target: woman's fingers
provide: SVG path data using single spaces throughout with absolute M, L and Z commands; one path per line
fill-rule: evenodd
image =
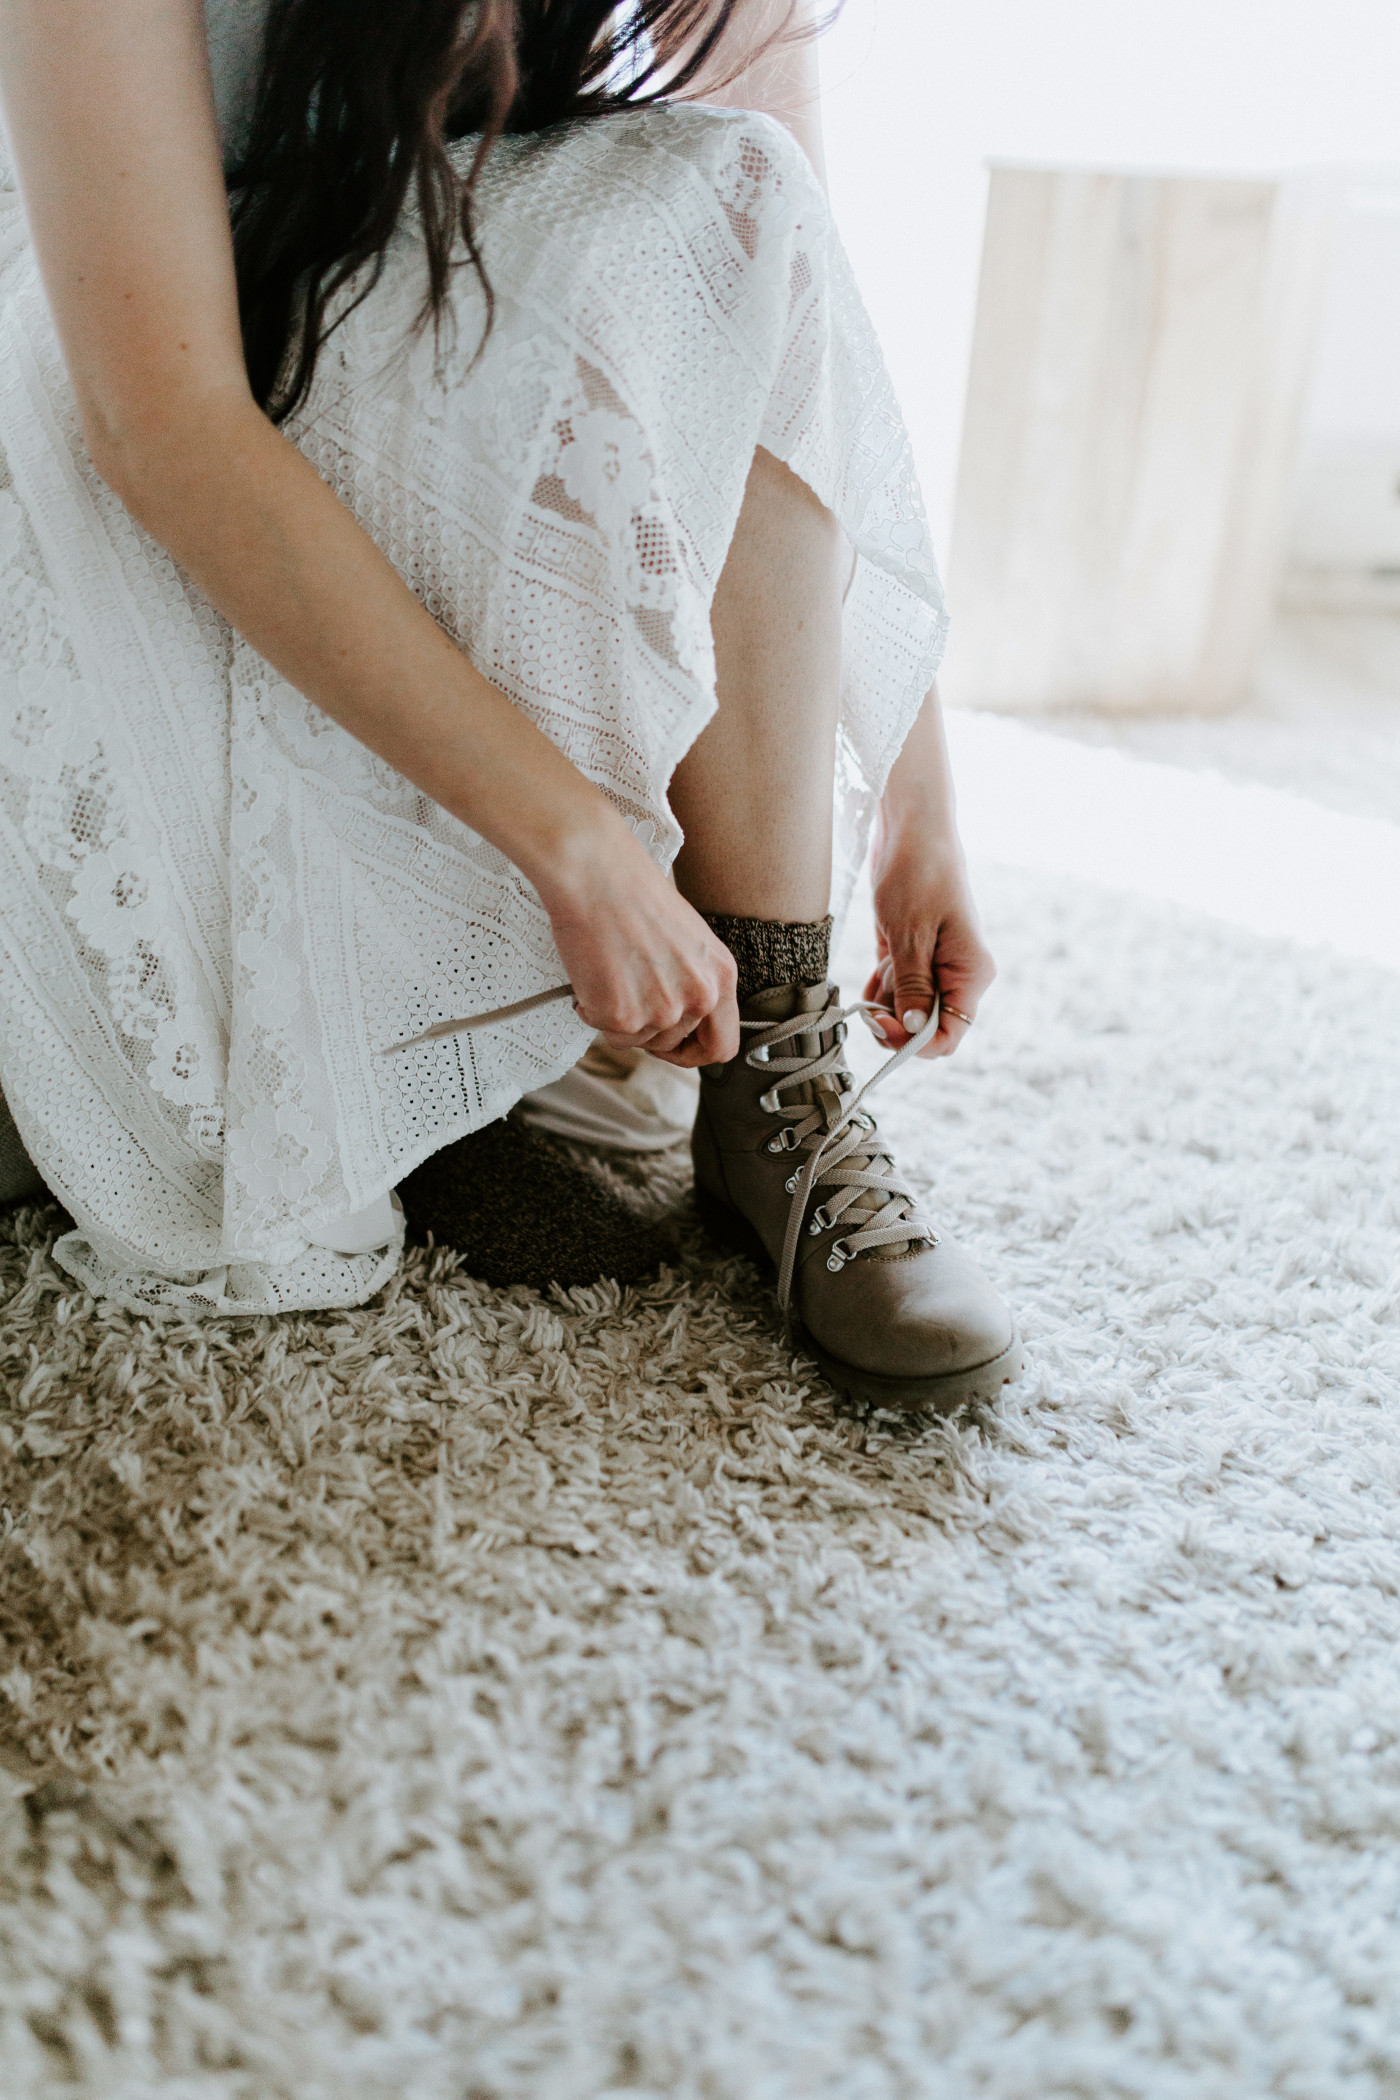
M 950 1054 L 957 1048 L 971 1024 L 972 1015 L 954 1014 L 945 1000 L 940 1007 L 939 1027 L 931 1041 L 919 1055 L 925 1057 L 936 1057 Z
M 628 834 L 605 859 L 587 862 L 571 888 L 551 909 L 551 920 L 560 956 L 576 995 L 576 1009 L 582 1021 L 618 1049 L 645 1048 L 664 1058 L 693 1060 L 691 1041 L 708 1017 L 732 1007 L 737 968 L 727 948 Z M 706 1048 L 713 1060 L 716 1054 L 707 1035 Z
M 890 1049 L 900 1049 L 923 1028 L 927 1021 L 934 996 L 934 982 L 931 964 L 926 961 L 909 962 L 907 949 L 902 967 L 897 950 L 886 955 L 869 980 L 865 996 L 888 1011 L 870 1018 L 873 1033 Z M 929 1055 L 941 1040 L 942 1028 L 921 1055 Z
M 880 1042 L 890 1048 L 899 1048 L 907 1038 L 895 1019 L 892 1002 L 892 967 L 887 957 L 878 964 L 866 984 L 863 995 L 866 1001 L 887 1009 L 887 1013 L 866 1016 L 867 1025 Z
M 694 1034 L 702 1017 L 694 1013 L 684 1016 L 681 1021 L 658 1027 L 650 1021 L 632 1028 L 599 1026 L 598 1022 L 580 1008 L 575 1008 L 585 1025 L 595 1028 L 605 1043 L 616 1049 L 643 1049 L 657 1056 L 665 1056 Z
M 936 997 L 939 1003 L 939 1026 L 920 1053 L 925 1059 L 949 1054 L 961 1042 L 996 971 L 985 942 L 948 811 L 948 833 L 940 840 L 931 838 L 922 819 L 906 810 L 902 818 L 885 810 L 877 840 L 873 878 L 879 949 L 879 1001 L 891 1009 L 883 1033 L 892 1047 L 900 1048 L 925 1028 Z
M 955 954 L 943 960 L 940 940 L 933 941 L 929 961 L 909 963 L 910 947 L 896 943 L 866 983 L 865 997 L 888 1010 L 887 1014 L 874 1017 L 874 1029 L 889 1048 L 900 1049 L 925 1025 L 935 991 L 939 1001 L 939 1027 L 919 1055 L 923 1058 L 946 1056 L 959 1046 L 976 1017 L 980 1000 L 995 970 L 986 954 L 965 958 Z
M 889 959 L 891 984 L 890 1003 L 902 1030 L 904 1040 L 918 1034 L 926 1024 L 934 1008 L 935 986 L 933 961 L 937 930 L 928 934 L 913 930 L 893 940 Z
M 727 951 L 722 951 L 718 968 L 697 968 L 683 994 L 653 983 L 596 995 L 591 1006 L 576 1000 L 576 1010 L 585 1024 L 596 1029 L 606 1043 L 617 1049 L 644 1049 L 661 1059 L 688 1066 L 726 1061 L 738 1051 L 740 1034 L 734 992 L 735 972 Z
M 693 1039 L 706 1017 L 704 1012 L 697 1009 L 689 1012 L 677 1023 L 659 1030 L 645 1042 L 644 1047 L 653 1055 L 666 1058 Z
M 933 961 L 934 938 L 922 942 L 916 935 L 894 942 L 868 982 L 865 996 L 889 1011 L 871 1018 L 873 1030 L 890 1049 L 900 1049 L 924 1028 L 932 1010 L 937 984 Z M 921 1056 L 945 1054 L 954 1044 L 943 1022 Z
M 648 1045 L 653 1055 L 682 1068 L 696 1068 L 727 1062 L 738 1053 L 740 1042 L 737 1008 L 731 996 L 698 1024 L 688 1035 L 669 1049 L 659 1049 L 654 1045 Z
M 738 1054 L 742 1042 L 737 1005 L 731 990 L 708 1016 L 702 1020 L 687 1046 L 686 1064 L 697 1066 L 726 1063 Z

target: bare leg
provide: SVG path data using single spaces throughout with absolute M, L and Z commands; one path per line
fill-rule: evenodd
M 676 770 L 670 788 L 670 803 L 686 838 L 674 868 L 681 893 L 701 912 L 774 920 L 815 921 L 827 913 L 831 874 L 831 821 L 839 682 L 843 535 L 833 517 L 799 478 L 762 448 L 755 455 L 733 541 L 716 593 L 712 616 L 717 668 L 718 711 Z

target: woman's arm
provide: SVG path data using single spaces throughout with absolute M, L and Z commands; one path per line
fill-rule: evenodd
M 954 791 L 938 693 L 931 688 L 891 772 L 878 810 L 872 854 L 872 876 L 879 960 L 864 995 L 891 1009 L 883 1031 L 890 1046 L 898 1049 L 924 1024 L 936 990 L 943 1008 L 937 1033 L 921 1055 L 934 1058 L 955 1051 L 996 973 L 973 900 L 956 821 Z
M 495 844 L 533 882 L 548 910 L 584 1019 L 617 1041 L 643 1041 L 664 1054 L 699 1027 L 700 1037 L 678 1061 L 704 1062 L 733 1053 L 732 967 L 724 950 L 654 866 L 618 813 L 506 696 L 486 680 L 425 611 L 351 515 L 253 401 L 243 365 L 230 231 L 199 0 L 0 0 L 0 89 L 38 256 L 94 463 L 137 519 L 174 556 L 231 622 L 283 676 L 424 791 Z

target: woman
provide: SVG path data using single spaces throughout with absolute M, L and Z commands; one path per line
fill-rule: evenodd
M 129 1304 L 254 1310 L 359 1303 L 393 1271 L 406 1208 L 490 1278 L 529 1280 L 635 1273 L 645 1254 L 505 1111 L 574 1063 L 592 1033 L 703 1072 L 694 1151 L 701 1212 L 720 1237 L 773 1258 L 791 1319 L 839 1385 L 887 1405 L 940 1406 L 994 1392 L 1021 1364 L 1014 1324 L 973 1264 L 924 1220 L 843 1070 L 838 996 L 827 984 L 834 788 L 847 882 L 877 797 L 875 863 L 884 1039 L 909 1055 L 955 1048 L 992 973 L 963 875 L 933 681 L 945 620 L 902 427 L 808 157 L 761 103 L 793 72 L 767 0 L 644 0 L 620 23 L 603 0 L 208 0 L 100 0 L 0 0 L 0 74 L 12 165 L 0 179 L 0 547 L 7 605 L 0 712 L 0 1083 L 30 1155 L 77 1221 L 56 1257 L 98 1291 Z

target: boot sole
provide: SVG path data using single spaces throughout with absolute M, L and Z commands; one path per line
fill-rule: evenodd
M 1014 1322 L 1011 1341 L 999 1354 L 981 1364 L 929 1377 L 904 1377 L 869 1372 L 830 1355 L 795 1318 L 791 1323 L 793 1344 L 815 1359 L 828 1383 L 845 1396 L 886 1410 L 950 1413 L 967 1404 L 993 1402 L 1004 1386 L 1017 1380 L 1026 1368 L 1023 1346 Z M 694 1195 L 701 1223 L 712 1241 L 726 1252 L 744 1254 L 769 1274 L 775 1266 L 760 1235 L 747 1218 L 728 1203 L 697 1187 Z

